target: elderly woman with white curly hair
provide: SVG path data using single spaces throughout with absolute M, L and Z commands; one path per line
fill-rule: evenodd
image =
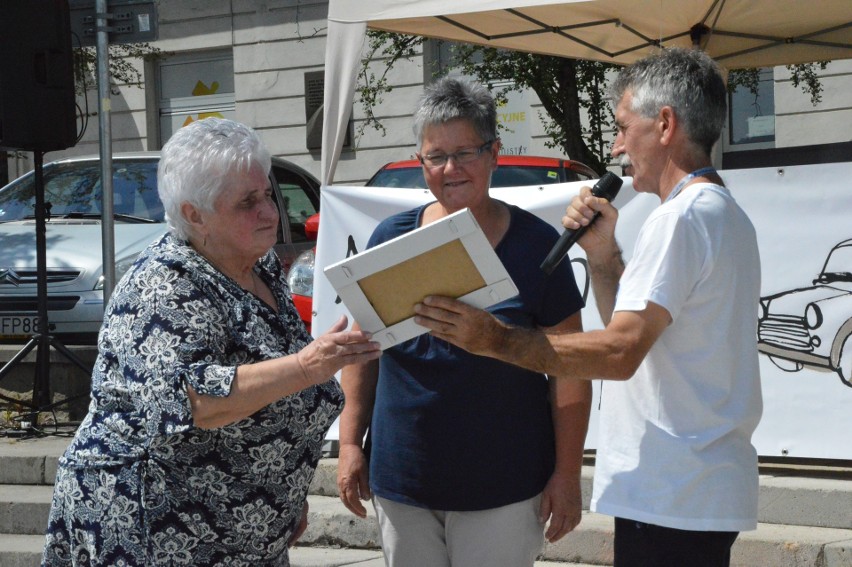
M 163 148 L 158 174 L 159 193 L 167 212 L 169 232 L 149 246 L 119 283 L 106 309 L 93 373 L 90 410 L 60 462 L 43 555 L 43 565 L 289 565 L 288 546 L 303 533 L 307 522 L 306 496 L 327 430 L 342 408 L 343 394 L 333 374 L 345 365 L 377 358 L 381 352 L 365 333 L 348 331 L 343 317 L 326 334 L 312 341 L 292 304 L 281 265 L 273 251 L 279 219 L 269 179 L 271 157 L 254 130 L 230 120 L 209 118 L 180 129 Z

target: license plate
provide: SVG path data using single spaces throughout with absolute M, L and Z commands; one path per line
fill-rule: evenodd
M 13 338 L 28 337 L 35 333 L 37 329 L 37 317 L 28 315 L 6 315 L 0 317 L 0 337 L 9 338 Z

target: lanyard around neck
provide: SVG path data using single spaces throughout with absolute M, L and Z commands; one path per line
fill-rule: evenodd
M 716 171 L 714 167 L 710 166 L 693 171 L 681 179 L 668 196 L 665 201 L 666 202 L 676 197 L 683 188 L 694 178 L 715 173 Z

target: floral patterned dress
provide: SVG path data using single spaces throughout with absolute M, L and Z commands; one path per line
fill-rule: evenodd
M 228 396 L 237 366 L 298 352 L 310 339 L 292 304 L 277 257 L 270 251 L 254 268 L 271 289 L 280 308 L 278 313 L 215 269 L 183 240 L 167 235 L 151 245 L 117 286 L 106 310 L 92 382 L 90 410 L 60 462 L 47 532 L 43 565 L 122 566 L 126 565 L 261 566 L 289 566 L 287 543 L 297 524 L 321 451 L 325 434 L 343 405 L 343 394 L 335 379 L 288 396 L 229 426 L 207 431 L 194 427 L 187 391 L 189 384 L 201 395 Z

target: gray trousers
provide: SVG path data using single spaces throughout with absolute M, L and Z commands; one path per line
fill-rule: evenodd
M 543 549 L 545 527 L 538 519 L 541 494 L 531 499 L 497 508 L 479 511 L 437 511 L 407 505 L 375 496 L 373 502 L 376 510 L 386 566 L 393 567 L 532 567 Z

